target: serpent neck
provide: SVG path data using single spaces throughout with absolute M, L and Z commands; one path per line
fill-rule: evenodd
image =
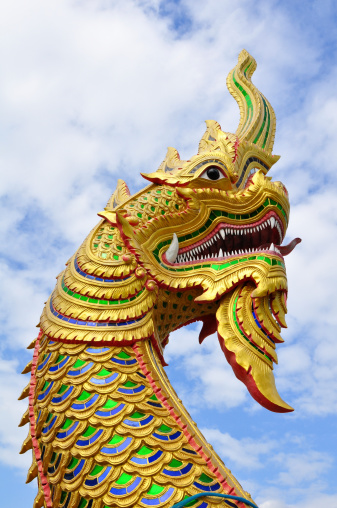
M 31 432 L 34 443 L 33 449 L 38 471 L 40 494 L 45 499 L 47 508 L 66 507 L 102 508 L 101 500 L 107 508 L 123 498 L 123 506 L 130 507 L 137 505 L 151 506 L 155 503 L 169 507 L 187 497 L 204 492 L 218 492 L 247 498 L 247 494 L 208 444 L 184 407 L 170 384 L 151 340 L 144 339 L 127 346 L 96 346 L 92 344 L 72 344 L 52 341 L 42 333 L 35 350 L 36 363 L 32 368 Z

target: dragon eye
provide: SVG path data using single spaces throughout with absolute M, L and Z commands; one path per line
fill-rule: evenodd
M 214 181 L 225 178 L 225 177 L 220 169 L 216 166 L 210 166 L 199 176 L 202 178 L 208 179 Z

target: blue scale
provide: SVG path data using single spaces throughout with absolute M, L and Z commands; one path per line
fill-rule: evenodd
M 47 427 L 43 428 L 42 432 L 43 434 L 47 434 L 51 429 L 55 423 L 57 419 L 57 416 L 54 416 L 54 417 L 50 423 L 49 423 Z
M 138 428 L 146 425 L 151 422 L 154 418 L 152 415 L 149 415 L 148 417 L 143 420 L 139 420 L 141 421 L 127 419 L 123 421 L 123 423 L 131 427 L 138 427 Z
M 174 488 L 170 487 L 163 495 L 155 499 L 141 498 L 141 502 L 147 506 L 159 506 L 164 503 L 172 496 L 174 492 Z
M 58 456 L 56 463 L 53 465 L 48 467 L 48 473 L 50 474 L 54 474 L 57 469 L 58 469 L 62 456 L 61 452 Z
M 71 499 L 71 493 L 69 492 L 67 496 L 65 504 L 61 507 L 63 508 L 68 508 L 69 503 Z
M 101 354 L 110 351 L 111 349 L 110 347 L 106 347 L 106 348 L 103 347 L 99 348 L 92 347 L 88 348 L 84 351 L 90 354 Z
M 48 387 L 47 387 L 45 391 L 38 396 L 37 399 L 40 401 L 44 400 L 45 398 L 49 393 L 54 383 L 54 381 L 52 381 Z
M 118 388 L 117 392 L 124 394 L 131 395 L 133 394 L 142 392 L 145 388 L 145 386 L 143 385 L 139 385 L 138 387 L 134 388 L 130 388 L 122 387 Z
M 76 421 L 66 430 L 62 431 L 62 430 L 58 433 L 56 437 L 59 439 L 63 439 L 68 437 L 69 436 L 74 432 L 77 427 L 79 423 L 80 422 Z
M 134 481 L 128 487 L 124 487 L 120 488 L 113 487 L 110 489 L 110 493 L 116 496 L 119 496 L 131 493 L 132 492 L 138 487 L 141 482 L 141 478 L 140 477 L 136 477 Z
M 156 432 L 153 433 L 153 436 L 158 439 L 162 441 L 171 441 L 175 440 L 181 436 L 181 432 L 179 431 L 178 431 L 171 435 L 165 435 L 159 434 Z
M 85 484 L 86 486 L 93 487 L 101 483 L 107 476 L 111 470 L 112 469 L 111 466 L 107 466 L 105 470 L 101 473 L 101 475 L 96 478 L 92 479 L 89 479 L 85 480 Z
M 118 444 L 114 447 L 107 446 L 102 448 L 101 451 L 101 453 L 112 455 L 120 453 L 128 448 L 131 443 L 132 443 L 132 439 L 131 437 L 127 437 L 123 443 L 119 444 Z
M 73 403 L 71 407 L 73 409 L 80 410 L 87 409 L 90 407 L 95 403 L 99 396 L 98 394 L 94 394 L 93 397 L 86 402 L 82 403 Z
M 43 362 L 37 367 L 38 372 L 39 371 L 46 365 L 46 364 L 50 358 L 51 354 L 50 352 Z
M 186 466 L 179 470 L 175 471 L 166 469 L 166 468 L 163 469 L 163 473 L 168 476 L 175 477 L 183 476 L 189 472 L 192 468 L 194 466 L 190 463 L 189 462 Z
M 203 485 L 199 483 L 197 481 L 192 484 L 200 490 L 207 492 L 212 492 L 217 490 L 220 488 L 220 484 L 218 483 L 213 484 L 215 485 Z
M 119 377 L 119 373 L 113 373 L 112 375 L 106 378 L 99 377 L 101 378 L 94 377 L 90 379 L 90 382 L 97 385 L 103 385 L 108 384 L 114 381 Z
M 121 403 L 120 405 L 112 409 L 107 411 L 99 410 L 95 412 L 95 416 L 106 417 L 104 418 L 114 416 L 118 414 L 124 409 L 125 405 L 126 404 Z
M 142 465 L 147 465 L 157 461 L 163 454 L 163 452 L 159 450 L 156 453 L 151 456 L 147 458 L 139 457 L 135 456 L 130 459 L 131 462 L 135 464 Z
M 54 403 L 59 403 L 65 401 L 72 392 L 74 388 L 73 386 L 70 386 L 64 393 L 58 396 L 53 397 L 51 402 Z
M 79 463 L 73 471 L 69 473 L 65 473 L 64 478 L 66 480 L 72 480 L 78 476 L 82 470 L 85 464 L 85 459 L 81 459 Z
M 94 364 L 93 362 L 89 362 L 89 363 L 83 366 L 82 368 L 74 370 L 69 370 L 67 374 L 68 376 L 72 376 L 73 377 L 78 376 L 88 371 Z
M 195 455 L 196 455 L 198 454 L 194 451 L 186 448 L 182 448 L 182 451 Z
M 148 401 L 147 404 L 154 407 L 158 408 L 162 408 L 162 405 L 159 403 L 154 402 L 152 401 Z
M 111 358 L 110 362 L 111 361 L 117 364 L 121 365 L 130 366 L 128 365 L 133 365 L 137 363 L 137 360 L 135 359 L 131 359 L 129 360 L 125 359 L 125 360 L 117 358 Z
M 69 361 L 70 357 L 65 357 L 61 362 L 56 365 L 52 366 L 49 368 L 49 372 L 56 372 L 60 369 Z
M 87 446 L 94 443 L 101 435 L 103 433 L 103 429 L 99 429 L 94 435 L 87 439 L 79 439 L 76 443 L 76 445 L 82 447 Z
M 175 434 L 169 435 L 169 440 L 174 441 L 172 440 L 176 440 L 179 437 L 181 436 L 182 432 L 178 431 L 177 432 L 173 433 Z

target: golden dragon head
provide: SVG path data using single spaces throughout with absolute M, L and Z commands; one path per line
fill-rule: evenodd
M 279 332 L 285 325 L 287 282 L 284 258 L 300 240 L 295 238 L 288 246 L 282 246 L 289 220 L 289 203 L 287 189 L 279 182 L 273 182 L 267 173 L 279 157 L 272 154 L 276 122 L 274 111 L 268 101 L 250 81 L 257 62 L 243 49 L 235 68 L 228 74 L 227 87 L 240 107 L 240 123 L 235 134 L 223 132 L 217 121 L 206 121 L 207 129 L 200 142 L 198 154 L 185 161 L 180 160 L 177 150 L 169 148 L 165 159 L 156 172 L 142 175 L 152 183 L 132 197 L 122 179 L 104 211 L 99 214 L 103 219 L 74 257 L 59 285 L 59 294 L 55 294 L 42 319 L 42 326 L 49 335 L 74 341 L 79 338 L 104 343 L 135 341 L 151 336 L 160 352 L 166 344 L 170 332 L 193 321 L 202 320 L 204 325 L 200 334 L 200 341 L 217 330 L 221 347 L 236 376 L 245 383 L 252 396 L 263 406 L 273 411 L 284 412 L 293 410 L 280 397 L 275 386 L 272 363 L 277 362 L 275 347 L 282 339 Z M 88 332 L 80 321 L 75 331 L 71 330 L 72 322 L 69 317 L 68 333 L 56 322 L 55 311 L 63 316 L 71 308 L 60 299 L 64 290 L 70 302 L 77 290 L 77 301 L 70 315 L 74 318 L 102 320 L 111 325 L 110 331 Z M 86 277 L 90 274 L 85 291 L 79 276 Z M 110 306 L 110 302 L 119 300 L 120 306 Z M 106 307 L 101 311 L 96 310 L 107 300 Z

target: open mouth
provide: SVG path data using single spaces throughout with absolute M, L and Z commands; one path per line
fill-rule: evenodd
M 259 221 L 251 224 L 237 225 L 222 223 L 218 224 L 214 230 L 201 240 L 189 246 L 178 249 L 175 256 L 170 257 L 170 248 L 166 253 L 166 259 L 169 263 L 178 264 L 196 262 L 207 259 L 222 259 L 243 254 L 248 254 L 261 251 L 270 251 L 281 256 L 288 253 L 285 247 L 280 246 L 283 239 L 283 227 L 282 222 L 275 212 L 270 212 Z

